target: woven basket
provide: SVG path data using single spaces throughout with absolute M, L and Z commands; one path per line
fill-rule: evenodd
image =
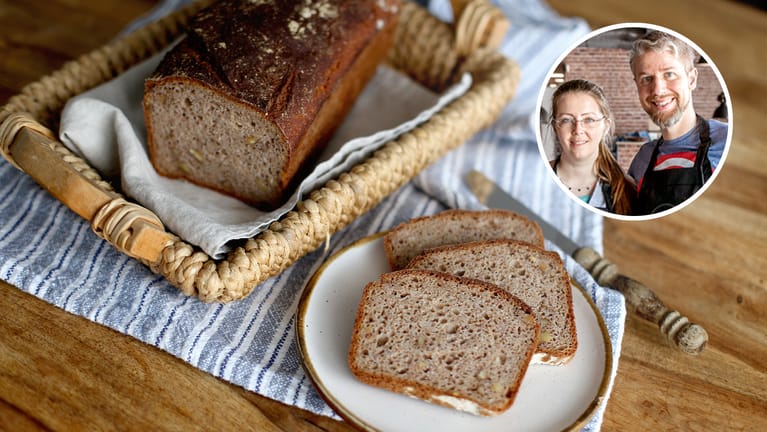
M 61 110 L 68 99 L 114 78 L 130 67 L 158 52 L 181 34 L 188 19 L 211 0 L 196 3 L 65 65 L 59 70 L 26 87 L 0 110 L 0 143 L 3 155 L 9 162 L 26 173 L 73 211 L 90 222 L 94 231 L 122 252 L 140 261 L 185 293 L 209 302 L 227 302 L 245 297 L 262 282 L 291 266 L 296 260 L 318 248 L 333 234 L 376 205 L 384 198 L 405 184 L 420 171 L 494 121 L 513 95 L 519 78 L 519 70 L 515 63 L 494 51 L 508 24 L 499 11 L 483 0 L 453 1 L 455 25 L 447 25 L 414 3 L 406 3 L 402 10 L 394 42 L 387 59 L 390 65 L 430 89 L 442 91 L 464 72 L 472 73 L 473 85 L 464 95 L 433 116 L 428 122 L 388 143 L 370 157 L 311 193 L 290 212 L 221 260 L 215 260 L 167 230 L 157 216 L 147 209 L 128 200 L 86 162 L 69 151 L 56 137 Z

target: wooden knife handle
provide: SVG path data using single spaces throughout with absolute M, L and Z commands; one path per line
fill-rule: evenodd
M 625 297 L 627 303 L 637 315 L 653 323 L 657 324 L 661 333 L 666 336 L 671 343 L 685 353 L 695 355 L 703 351 L 708 341 L 708 335 L 705 329 L 699 325 L 691 322 L 677 311 L 668 309 L 658 297 L 651 290 L 641 283 L 618 273 L 618 267 L 604 258 L 592 248 L 580 248 L 573 253 L 574 259 L 588 271 L 601 286 L 608 286 L 621 292 Z

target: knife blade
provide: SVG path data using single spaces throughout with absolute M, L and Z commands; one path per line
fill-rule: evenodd
M 554 243 L 588 271 L 600 285 L 616 289 L 624 295 L 627 305 L 640 317 L 657 325 L 660 331 L 671 344 L 687 354 L 696 355 L 703 351 L 708 341 L 708 335 L 705 329 L 699 325 L 691 322 L 678 311 L 667 308 L 657 295 L 642 283 L 619 273 L 617 266 L 604 258 L 595 249 L 588 247 L 581 247 L 556 228 L 498 186 L 479 171 L 470 171 L 465 178 L 468 187 L 480 202 L 491 208 L 497 208 L 509 210 L 524 216 L 537 223 L 540 227 L 544 237 Z

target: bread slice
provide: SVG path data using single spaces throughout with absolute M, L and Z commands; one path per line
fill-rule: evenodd
M 517 298 L 495 286 L 481 281 L 461 278 L 443 273 L 419 270 L 403 270 L 385 274 L 365 287 L 356 316 L 348 359 L 351 372 L 362 382 L 437 404 L 479 415 L 496 415 L 508 409 L 515 398 L 538 341 L 539 327 L 530 308 Z
M 425 252 L 412 260 L 407 268 L 432 270 L 446 272 L 462 277 L 474 278 L 489 282 L 502 288 L 514 295 L 530 306 L 535 314 L 541 327 L 541 338 L 533 363 L 564 364 L 572 358 L 577 348 L 577 337 L 570 280 L 559 254 L 523 242 L 508 240 L 490 240 L 436 248 Z
M 441 246 L 475 241 L 497 239 L 512 239 L 528 242 L 543 247 L 544 239 L 540 227 L 534 222 L 525 217 L 513 212 L 504 210 L 490 210 L 478 211 L 455 209 L 441 212 L 435 215 L 416 218 L 401 224 L 387 233 L 384 239 L 384 244 L 389 264 L 393 270 L 404 268 L 411 259 L 426 249 Z

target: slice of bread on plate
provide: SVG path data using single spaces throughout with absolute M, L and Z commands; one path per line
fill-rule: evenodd
M 404 268 L 411 259 L 423 251 L 434 247 L 475 241 L 497 239 L 511 239 L 523 241 L 543 247 L 544 239 L 540 227 L 528 218 L 510 211 L 497 209 L 476 211 L 459 209 L 452 209 L 430 216 L 419 217 L 403 223 L 394 228 L 385 235 L 384 245 L 389 263 L 393 270 Z
M 539 327 L 531 309 L 516 297 L 493 285 L 477 280 L 461 278 L 444 273 L 421 270 L 402 270 L 383 274 L 379 280 L 368 283 L 364 289 L 355 320 L 348 359 L 352 374 L 364 383 L 477 415 L 496 415 L 508 409 L 513 402 L 539 340 Z
M 577 337 L 570 279 L 559 254 L 523 242 L 511 240 L 491 240 L 440 247 L 428 250 L 411 260 L 408 269 L 426 269 L 448 273 L 458 276 L 482 280 L 498 286 L 514 295 L 531 307 L 541 327 L 540 340 L 533 362 L 556 365 L 568 362 L 577 350 Z

